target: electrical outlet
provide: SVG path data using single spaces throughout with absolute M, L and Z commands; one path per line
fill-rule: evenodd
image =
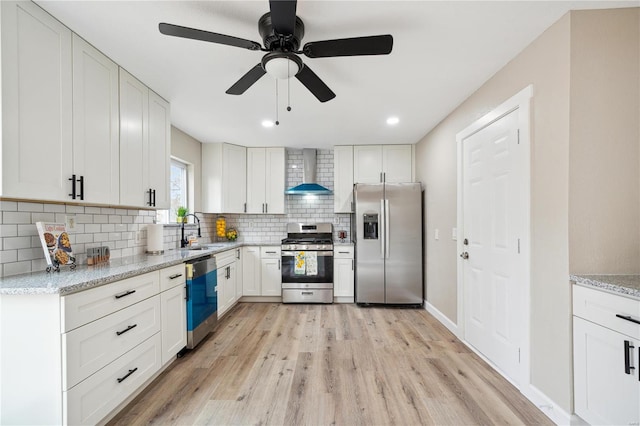
M 340 217 L 336 216 L 334 218 L 334 224 L 339 225 L 340 223 Z
M 142 236 L 142 231 L 136 231 L 135 234 L 135 241 L 136 243 L 140 243 Z
M 66 215 L 65 218 L 65 225 L 67 230 L 74 230 L 76 224 L 75 215 Z

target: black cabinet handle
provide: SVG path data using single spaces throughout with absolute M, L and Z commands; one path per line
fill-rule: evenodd
M 136 327 L 137 327 L 137 324 L 132 325 L 128 326 L 125 330 L 121 331 L 117 331 L 116 334 L 119 336 L 131 330 Z
M 624 346 L 625 368 L 625 374 L 632 374 L 631 370 L 635 369 L 635 367 L 631 366 L 631 356 L 632 350 L 636 346 L 633 346 L 629 340 L 625 340 L 624 342 Z
M 636 319 L 629 315 L 626 315 L 616 314 L 616 317 L 632 322 L 638 324 L 640 324 L 640 320 Z
M 153 206 L 152 195 L 152 189 L 148 189 L 148 191 L 146 191 L 148 195 L 148 200 L 147 205 L 152 206 Z
M 155 206 L 156 206 L 156 191 L 155 188 L 152 192 L 153 198 L 152 205 Z
M 175 274 L 168 277 L 172 280 L 180 277 L 184 274 L 179 273 L 181 274 Z
M 189 287 L 187 286 L 183 287 L 185 288 L 185 300 L 188 301 L 189 299 Z
M 311 291 L 302 291 L 301 294 L 304 295 L 312 295 L 315 293 Z
M 136 368 L 128 370 L 128 373 L 124 376 L 121 378 L 117 378 L 118 383 L 120 383 L 126 379 L 132 374 L 138 370 L 137 366 Z
M 77 180 L 80 184 L 80 192 L 79 196 L 80 200 L 84 200 L 84 176 L 79 176 L 81 177 Z
M 115 295 L 115 299 L 119 299 L 126 296 L 130 295 L 136 292 L 136 290 L 130 290 L 126 292 L 118 295 Z
M 76 175 L 72 173 L 72 177 L 68 179 L 68 180 L 72 182 L 72 192 L 69 194 L 68 194 L 72 199 L 76 199 Z

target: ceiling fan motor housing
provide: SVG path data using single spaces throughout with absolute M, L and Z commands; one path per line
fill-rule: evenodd
M 272 25 L 271 13 L 270 12 L 263 15 L 258 21 L 259 33 L 262 38 L 265 49 L 269 51 L 277 51 L 294 52 L 298 50 L 302 39 L 304 35 L 304 24 L 302 20 L 296 16 L 295 26 L 293 34 L 276 34 Z

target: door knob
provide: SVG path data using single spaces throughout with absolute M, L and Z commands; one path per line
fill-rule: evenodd
M 468 252 L 464 252 L 460 254 L 460 257 L 463 259 L 468 259 L 469 257 L 469 256 Z

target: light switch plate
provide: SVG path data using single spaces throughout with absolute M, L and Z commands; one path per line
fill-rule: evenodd
M 434 236 L 435 240 L 439 240 L 439 229 L 435 229 Z

